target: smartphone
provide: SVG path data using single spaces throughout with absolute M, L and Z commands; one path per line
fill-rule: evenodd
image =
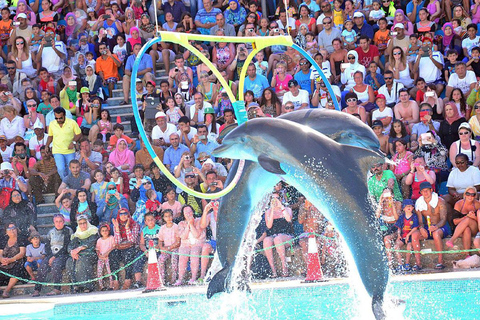
M 388 191 L 384 193 L 383 196 L 386 197 L 392 197 L 392 195 L 390 191 Z
M 20 24 L 20 22 L 16 21 L 15 21 L 11 24 L 14 26 L 19 26 Z
M 426 132 L 428 133 L 423 133 L 421 134 L 421 138 L 422 144 L 432 144 L 432 137 L 431 133 Z
M 423 46 L 421 47 L 423 52 L 422 57 L 427 57 L 429 56 L 429 52 L 430 48 L 427 46 Z
M 217 182 L 213 182 L 212 181 L 211 186 L 216 186 L 219 184 Z
M 397 36 L 398 33 L 396 32 L 391 32 L 391 36 Z
M 202 135 L 198 137 L 201 141 L 202 140 L 206 139 L 206 136 L 204 135 Z
M 111 16 L 108 14 L 104 14 L 103 16 L 103 20 L 104 18 L 105 20 L 110 18 Z
M 341 66 L 341 68 L 345 69 L 349 67 L 350 67 L 350 63 L 342 63 Z
M 433 91 L 429 91 L 425 93 L 425 96 L 428 97 L 434 97 L 435 93 Z
M 45 47 L 52 47 L 53 37 L 45 37 L 45 41 L 46 41 Z
M 193 171 L 193 168 L 191 167 L 187 167 L 189 168 L 185 168 L 185 173 L 189 173 Z

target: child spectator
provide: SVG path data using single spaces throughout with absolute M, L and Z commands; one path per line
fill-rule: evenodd
M 372 4 L 372 9 L 369 14 L 369 21 L 372 23 L 377 24 L 380 18 L 381 18 L 385 17 L 385 13 L 382 9 L 381 11 L 381 5 L 379 0 L 375 0 Z
M 109 154 L 104 148 L 104 144 L 102 140 L 98 139 L 93 143 L 93 151 L 100 153 L 102 156 L 102 164 L 103 166 L 108 162 Z
M 332 11 L 333 13 L 333 21 L 334 25 L 338 30 L 342 30 L 343 29 L 344 19 L 344 13 L 342 8 L 343 2 L 342 0 L 334 0 L 334 7 Z
M 355 43 L 357 39 L 357 35 L 355 31 L 354 29 L 353 31 L 353 23 L 350 19 L 345 22 L 344 28 L 345 27 L 341 34 L 344 45 L 347 50 L 354 50 L 356 46 Z
M 175 190 L 171 187 L 167 187 L 166 192 L 165 191 L 167 201 L 163 202 L 162 205 L 162 212 L 167 209 L 172 211 L 173 219 L 176 219 L 180 217 L 181 213 L 181 208 L 182 206 L 180 202 L 176 200 L 176 194 Z
M 471 51 L 471 58 L 466 64 L 469 70 L 473 70 L 477 79 L 480 78 L 480 47 L 473 47 Z
M 406 54 L 407 58 L 407 62 L 411 65 L 409 65 L 411 71 L 416 60 L 420 47 L 418 44 L 418 37 L 416 34 L 412 34 L 409 38 L 409 42 L 410 42 L 408 50 Z
M 178 255 L 172 254 L 177 252 L 180 245 L 180 233 L 178 225 L 173 222 L 173 212 L 169 209 L 165 209 L 163 212 L 163 219 L 165 224 L 160 227 L 160 231 L 158 234 L 158 238 L 160 250 L 162 251 L 159 258 L 159 262 L 161 279 L 165 280 L 165 264 L 167 259 L 171 258 L 171 277 L 170 284 L 175 283 L 177 277 L 178 271 Z
M 424 79 L 420 77 L 418 77 L 415 84 L 417 89 L 416 97 L 416 101 L 419 105 L 423 102 L 425 93 L 426 91 L 426 83 Z
M 97 267 L 97 277 L 103 277 L 104 270 L 109 275 L 111 272 L 109 257 L 110 252 L 115 249 L 115 243 L 113 235 L 110 234 L 111 229 L 109 224 L 102 224 L 99 229 L 99 233 L 100 237 L 96 243 L 96 250 L 98 258 Z M 104 287 L 103 279 L 99 279 L 99 287 L 101 291 L 114 290 L 114 283 L 111 275 L 108 277 L 109 281 L 109 287 Z
M 90 192 L 92 196 L 92 202 L 96 202 L 97 204 L 97 216 L 102 216 L 104 209 L 106 192 L 107 186 L 107 182 L 103 180 L 105 177 L 102 171 L 98 169 L 96 170 L 95 170 L 93 175 L 96 182 L 93 183 L 90 188 Z
M 148 189 L 146 193 L 148 199 L 145 204 L 147 213 L 152 213 L 156 216 L 160 214 L 162 206 L 160 202 L 157 198 L 157 194 L 155 190 L 151 189 Z
M 40 264 L 46 255 L 45 248 L 45 244 L 40 242 L 40 234 L 37 232 L 32 232 L 28 240 L 32 243 L 26 247 L 26 258 L 27 260 L 24 265 L 32 281 L 36 279 L 33 271 L 37 270 Z
M 376 62 L 372 61 L 369 65 L 367 71 L 368 73 L 365 78 L 364 83 L 371 86 L 375 93 L 376 92 L 377 92 L 379 88 L 385 84 L 384 76 L 380 73 L 377 72 L 378 67 Z
M 111 177 L 110 181 L 114 183 L 115 183 L 117 190 L 119 193 L 127 197 L 128 195 L 129 190 L 128 188 L 124 188 L 124 179 L 119 170 L 117 170 L 119 169 L 114 167 L 111 171 Z
M 421 271 L 420 248 L 419 240 L 418 233 L 419 235 L 418 229 L 419 225 L 418 216 L 414 212 L 414 202 L 410 199 L 406 199 L 402 202 L 403 212 L 398 219 L 395 225 L 398 229 L 398 234 L 395 246 L 395 250 L 400 250 L 406 243 L 408 251 L 412 250 L 412 243 L 413 245 L 413 249 L 416 251 L 415 256 L 416 263 L 413 268 L 414 271 Z M 398 271 L 408 271 L 412 270 L 409 263 L 412 253 L 408 252 L 406 254 L 405 264 L 403 264 L 402 255 L 400 252 L 396 252 L 396 254 L 399 266 Z M 417 236 L 413 235 L 417 232 Z
M 45 90 L 44 89 L 41 93 L 41 97 L 43 101 L 41 102 L 37 108 L 37 112 L 40 113 L 45 116 L 52 110 L 52 106 L 50 104 L 50 100 L 51 94 L 49 91 Z
M 184 115 L 180 108 L 175 106 L 175 101 L 173 97 L 167 97 L 165 100 L 165 104 L 168 108 L 167 112 L 166 110 L 167 120 L 168 122 L 173 124 L 177 127 L 180 118 Z
M 154 249 L 159 247 L 159 237 L 160 227 L 155 223 L 156 221 L 153 212 L 147 212 L 144 216 L 145 228 L 144 226 L 142 230 L 140 236 L 140 244 L 139 246 L 141 251 L 146 252 L 147 250 L 147 258 L 148 256 L 148 251 L 151 247 L 150 243 L 152 240 Z M 143 260 L 145 264 L 145 259 L 143 259 Z
M 38 50 L 40 46 L 43 36 L 41 32 L 41 25 L 39 24 L 34 24 L 32 27 L 32 33 L 30 43 L 30 50 L 32 54 L 32 60 L 36 60 L 34 55 Z
M 124 127 L 121 123 L 116 123 L 113 127 L 114 135 L 111 136 L 109 141 L 109 145 L 108 149 L 110 149 L 110 151 L 113 151 L 119 139 L 125 139 L 127 143 L 128 144 L 132 144 L 131 150 L 136 145 L 131 143 L 134 141 L 129 137 L 125 135 L 124 134 Z
M 265 55 L 264 50 L 260 51 L 255 55 L 256 62 L 254 63 L 256 68 L 256 73 L 264 76 L 267 77 L 268 63 L 269 62 L 264 61 Z
M 65 223 L 66 225 L 70 225 L 70 216 L 72 201 L 66 189 L 63 189 L 55 201 L 55 204 L 64 218 Z
M 447 83 L 448 83 L 449 78 L 454 72 L 455 74 L 455 66 L 458 61 L 458 54 L 456 50 L 452 49 L 451 49 L 447 51 L 447 59 L 444 63 L 444 76 Z
M 379 28 L 379 30 L 375 32 L 375 34 L 373 40 L 374 43 L 378 48 L 380 56 L 384 54 L 390 39 L 390 31 L 387 29 L 388 23 L 386 18 L 380 18 L 377 23 Z
M 112 125 L 111 118 L 110 114 L 108 110 L 102 110 L 100 114 L 100 118 L 97 123 L 99 135 L 101 135 L 102 139 L 102 142 L 105 142 L 109 140 L 112 134 Z M 97 138 L 94 135 L 93 139 Z
M 305 50 L 308 52 L 311 57 L 314 57 L 315 55 L 318 51 L 319 47 L 314 35 L 312 32 L 308 32 L 305 37 L 306 37 L 306 46 Z

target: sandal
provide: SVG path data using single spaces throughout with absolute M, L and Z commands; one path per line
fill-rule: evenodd
M 2 298 L 5 299 L 10 298 L 10 297 L 9 293 L 4 291 L 2 295 Z
M 435 266 L 436 271 L 437 270 L 441 270 L 446 268 L 445 267 L 443 264 L 439 263 Z
M 172 286 L 181 286 L 182 285 L 182 281 L 181 280 L 177 280 Z
M 194 280 L 192 279 L 188 281 L 187 284 L 190 285 L 197 285 L 197 282 Z
M 417 265 L 414 265 L 412 268 L 413 271 L 417 272 L 422 270 L 422 267 Z
M 40 296 L 40 292 L 36 290 L 35 290 L 32 295 L 32 297 L 39 297 Z
M 411 271 L 412 270 L 410 264 L 405 264 L 402 266 L 404 271 Z

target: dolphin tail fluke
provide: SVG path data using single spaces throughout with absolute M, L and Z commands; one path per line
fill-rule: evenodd
M 386 319 L 386 317 L 383 308 L 383 295 L 374 295 L 372 298 L 372 310 L 374 314 L 376 320 L 382 320 Z
M 230 269 L 227 265 L 225 267 L 215 274 L 209 284 L 207 291 L 207 298 L 209 299 L 216 293 L 222 292 L 226 291 L 226 280 L 229 273 Z

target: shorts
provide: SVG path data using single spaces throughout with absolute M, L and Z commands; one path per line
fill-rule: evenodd
M 39 265 L 41 264 L 42 260 L 41 258 L 40 260 L 36 260 L 31 262 L 25 262 L 24 267 L 30 266 L 32 269 L 33 270 L 37 270 Z
M 174 61 L 175 57 L 175 54 L 172 50 L 168 49 L 163 49 L 165 50 L 169 50 L 169 58 L 170 62 Z M 163 58 L 162 51 L 157 50 L 158 55 L 159 57 L 156 62 L 164 63 L 163 62 Z
M 211 240 L 206 241 L 206 243 L 210 244 L 214 252 L 216 251 L 216 240 L 211 239 Z
M 116 84 L 118 80 L 116 77 L 110 77 L 112 78 L 108 78 L 104 81 L 108 84 L 113 83 L 111 84 Z
M 479 238 L 480 240 L 480 232 L 478 232 L 475 237 L 476 239 Z
M 440 79 L 434 81 L 426 84 L 428 85 L 432 84 L 437 85 L 441 84 L 444 85 L 446 84 L 444 80 Z
M 452 234 L 451 231 L 450 227 L 448 223 L 447 224 L 446 222 L 444 226 L 439 228 L 439 229 L 443 231 L 443 238 L 447 238 L 446 237 Z M 428 239 L 433 239 L 433 236 L 429 233 Z M 424 227 L 427 231 L 428 232 L 429 232 L 428 228 L 428 227 L 425 223 Z
M 410 235 L 408 242 L 405 241 L 405 238 L 399 238 L 400 242 L 401 240 L 404 245 L 408 244 L 406 243 L 411 243 L 412 242 L 412 238 Z

